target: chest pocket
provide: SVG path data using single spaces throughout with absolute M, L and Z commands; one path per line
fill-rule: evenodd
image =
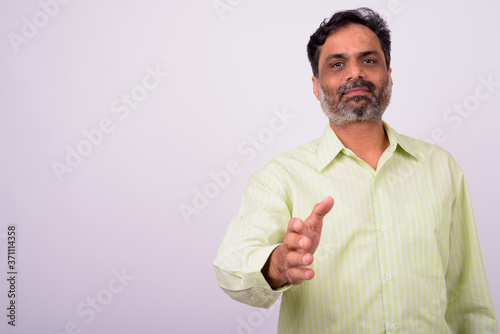
M 442 277 L 445 275 L 449 257 L 449 242 L 450 214 L 446 209 L 439 205 L 407 205 L 405 208 L 405 226 L 408 251 L 407 250 L 408 261 L 416 275 L 424 277 Z

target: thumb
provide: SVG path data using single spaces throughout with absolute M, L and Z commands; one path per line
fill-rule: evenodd
M 334 202 L 333 198 L 329 196 L 325 198 L 320 202 L 315 205 L 310 216 L 309 215 L 308 223 L 316 224 L 321 223 L 325 215 L 333 209 Z
M 314 208 L 313 207 L 312 215 L 316 215 L 318 219 L 319 218 L 322 218 L 333 208 L 334 202 L 333 198 L 329 196 L 326 196 L 320 203 L 316 204 Z

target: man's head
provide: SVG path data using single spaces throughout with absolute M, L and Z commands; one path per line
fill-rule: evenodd
M 355 10 L 337 12 L 327 21 L 325 20 L 311 37 L 307 47 L 308 55 L 313 71 L 313 83 L 314 93 L 331 122 L 340 126 L 361 122 L 378 122 L 389 103 L 392 89 L 392 82 L 390 64 L 390 33 L 385 22 L 378 14 L 367 8 L 362 8 Z

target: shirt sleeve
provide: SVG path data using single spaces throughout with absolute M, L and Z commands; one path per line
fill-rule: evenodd
M 446 315 L 446 319 L 454 333 L 498 333 L 498 327 L 481 254 L 471 203 L 465 178 L 462 173 L 459 181 L 452 209 L 452 219 L 450 235 L 450 260 L 446 275 L 448 294 L 448 305 Z
M 269 308 L 279 298 L 282 292 L 290 288 L 289 284 L 277 290 L 272 289 L 265 279 L 261 271 L 272 251 L 282 242 L 290 216 L 290 211 L 287 200 L 282 191 L 271 185 L 276 184 L 271 177 L 263 172 L 252 174 L 245 190 L 238 215 L 231 222 L 214 262 L 214 268 L 219 286 L 233 299 L 253 306 Z

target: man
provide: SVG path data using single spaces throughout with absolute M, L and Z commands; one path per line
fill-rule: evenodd
M 311 36 L 307 49 L 313 72 L 313 90 L 329 120 L 329 125 L 321 138 L 274 159 L 263 169 L 252 174 L 244 194 L 239 214 L 231 223 L 214 263 L 219 285 L 231 298 L 259 307 L 269 307 L 282 295 L 278 333 L 497 333 L 498 329 L 479 247 L 471 205 L 463 173 L 450 155 L 439 147 L 395 133 L 381 118 L 390 100 L 392 85 L 390 62 L 390 32 L 380 15 L 366 8 L 336 13 Z

